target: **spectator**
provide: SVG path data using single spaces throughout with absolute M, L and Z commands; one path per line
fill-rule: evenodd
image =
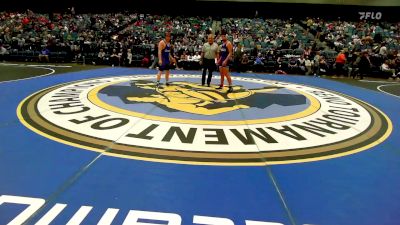
M 324 56 L 321 56 L 319 62 L 319 73 L 326 73 L 328 70 L 328 65 L 326 60 Z
M 110 60 L 112 67 L 117 66 L 121 65 L 120 64 L 120 56 L 118 54 L 116 49 L 114 48 L 110 57 Z
M 276 66 L 277 70 L 282 70 L 283 69 L 282 66 L 283 68 L 282 63 L 282 58 L 280 57 L 278 57 L 276 61 Z
M 303 51 L 304 58 L 310 57 L 311 55 L 311 49 L 309 47 L 305 47 L 304 52 Z
M 200 53 L 198 52 L 196 52 L 194 56 L 192 58 L 193 61 L 198 62 L 200 61 L 201 57 Z
M 383 56 L 381 57 L 385 59 L 386 59 L 388 53 L 387 48 L 385 43 L 382 43 L 380 48 L 379 51 L 379 55 Z
M 50 52 L 48 48 L 46 47 L 44 47 L 40 53 L 39 56 L 39 62 L 49 62 L 49 54 Z
M 184 51 L 181 56 L 179 62 L 178 60 L 178 64 L 177 62 L 179 68 L 183 68 L 183 69 L 187 68 L 188 58 L 187 51 Z
M 305 64 L 305 60 L 304 55 L 301 55 L 297 62 L 297 66 L 299 70 L 300 75 L 301 74 L 305 74 L 306 70 Z
M 371 65 L 372 65 L 370 60 L 369 58 L 368 51 L 364 51 L 361 56 L 357 59 L 355 63 L 358 65 L 359 71 L 360 79 L 363 79 L 364 77 L 364 75 L 366 75 L 370 73 Z M 356 75 L 354 72 L 353 74 L 353 78 L 354 80 Z
M 263 58 L 261 53 L 258 53 L 258 54 L 254 62 L 254 65 L 259 65 L 263 66 L 264 64 L 263 60 L 265 59 Z
M 106 55 L 103 49 L 100 49 L 100 50 L 97 57 L 97 63 L 98 65 L 102 65 L 104 64 Z
M 240 72 L 241 62 L 241 61 L 243 54 L 243 49 L 240 43 L 234 48 L 234 63 L 235 67 L 234 65 L 236 71 Z
M 307 56 L 305 60 L 305 63 L 304 63 L 306 70 L 306 75 L 310 75 L 312 73 L 313 61 L 309 59 L 309 56 Z
M 131 49 L 127 49 L 126 61 L 126 65 L 128 66 L 132 66 L 132 62 L 133 58 L 132 50 Z
M 253 67 L 254 69 L 252 70 L 259 72 L 263 71 L 264 69 L 264 58 L 263 58 L 261 53 L 258 53 L 257 56 L 254 61 L 254 65 Z
M 298 61 L 295 57 L 291 57 L 288 64 L 288 68 L 290 73 L 297 73 L 298 69 Z
M 395 79 L 396 77 L 396 73 L 395 69 L 391 68 L 390 68 L 389 64 L 389 60 L 385 60 L 383 64 L 381 65 L 381 69 L 384 73 L 388 75 L 389 79 L 391 78 Z
M 116 49 L 119 60 L 115 65 L 125 65 L 129 62 L 127 49 L 134 53 L 133 60 L 137 57 L 143 57 L 144 49 L 148 48 L 157 50 L 155 42 L 166 29 L 171 29 L 175 35 L 175 50 L 174 55 L 179 59 L 185 50 L 187 55 L 201 50 L 201 43 L 204 37 L 211 32 L 212 18 L 172 16 L 162 15 L 156 16 L 125 12 L 109 14 L 76 14 L 72 16 L 71 9 L 63 15 L 51 15 L 36 13 L 29 10 L 25 13 L 0 12 L 0 38 L 11 53 L 22 51 L 40 51 L 45 44 L 50 52 L 69 52 L 70 58 L 85 63 L 85 56 L 96 58 L 100 49 L 111 54 L 110 50 Z M 303 23 L 307 30 L 293 20 L 276 19 L 222 18 L 221 28 L 226 28 L 232 33 L 235 45 L 235 64 L 240 63 L 242 51 L 238 44 L 243 44 L 246 51 L 252 51 L 247 58 L 256 58 L 258 53 L 268 52 L 270 48 L 298 49 L 304 46 L 312 45 L 311 53 L 307 46 L 303 54 L 305 59 L 308 55 L 312 58 L 317 50 L 333 50 L 340 51 L 346 48 L 357 51 L 374 49 L 379 57 L 374 55 L 370 56 L 373 67 L 380 67 L 382 63 L 381 58 L 390 60 L 389 67 L 397 70 L 398 66 L 391 52 L 399 48 L 399 38 L 400 23 L 379 22 L 379 24 L 363 21 L 354 22 L 336 21 L 326 21 L 316 18 L 307 18 Z M 285 62 L 293 56 L 289 50 L 284 56 L 280 55 Z M 347 67 L 351 68 L 353 60 L 346 56 Z M 269 62 L 274 60 L 278 55 L 267 55 Z M 149 58 L 154 62 L 158 62 L 157 53 Z M 331 57 L 328 56 L 327 69 L 331 69 Z M 314 60 L 314 69 L 318 72 L 317 68 L 320 60 Z M 149 68 L 155 68 L 154 63 Z
M 317 51 L 315 56 L 314 57 L 314 76 L 319 75 L 320 73 L 320 62 L 321 58 L 320 53 L 321 52 Z
M 292 41 L 291 45 L 290 46 L 291 49 L 298 49 L 300 46 L 300 44 L 297 38 L 294 38 Z
M 288 74 L 284 71 L 282 70 L 279 70 L 275 71 L 275 74 L 284 74 L 282 75 Z
M 144 67 L 148 67 L 150 63 L 150 54 L 148 50 L 146 50 L 143 58 L 141 61 L 141 66 Z
M 157 64 L 159 59 L 158 58 L 158 43 L 156 43 L 153 52 L 152 50 L 152 55 L 151 60 L 152 58 L 152 63 L 150 67 L 149 68 L 149 69 L 153 69 L 155 68 Z
M 243 54 L 241 59 L 240 60 L 240 65 L 238 73 L 239 72 L 244 72 L 248 71 L 249 62 L 249 58 L 248 58 L 247 54 Z
M 354 67 L 355 62 L 357 58 L 357 56 L 354 50 L 353 51 L 348 53 L 346 57 L 347 58 L 345 66 L 347 69 L 347 71 L 348 77 L 352 76 L 352 73 L 355 72 Z
M 194 57 L 193 53 L 189 53 L 188 58 L 187 56 L 187 61 L 194 61 Z
M 1 44 L 0 45 L 0 61 L 5 61 L 5 58 L 7 54 L 8 56 L 8 52 L 6 48 Z
M 340 76 L 344 76 L 345 72 L 344 70 L 344 66 L 346 62 L 346 57 L 344 51 L 342 50 L 338 55 L 336 58 L 336 63 L 335 61 L 336 69 L 336 75 Z
M 400 79 L 400 53 L 397 53 L 396 56 L 397 56 L 395 60 L 395 67 L 397 74 L 397 79 Z
M 287 37 L 285 37 L 283 43 L 282 41 L 281 49 L 289 49 L 290 48 L 290 44 Z

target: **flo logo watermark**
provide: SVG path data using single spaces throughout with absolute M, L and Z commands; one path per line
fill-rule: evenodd
M 382 18 L 382 13 L 380 12 L 359 12 L 360 18 L 360 20 L 366 20 L 370 19 L 375 20 L 381 20 Z

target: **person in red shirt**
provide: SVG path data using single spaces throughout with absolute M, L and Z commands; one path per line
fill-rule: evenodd
M 336 75 L 341 76 L 343 76 L 345 74 L 344 71 L 344 66 L 346 62 L 346 57 L 344 51 L 342 50 L 338 55 L 336 58 Z
M 30 22 L 30 20 L 26 17 L 22 19 L 22 24 L 25 25 L 29 24 Z

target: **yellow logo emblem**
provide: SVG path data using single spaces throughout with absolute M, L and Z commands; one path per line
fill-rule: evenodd
M 189 82 L 174 82 L 167 86 L 161 86 L 156 89 L 156 83 L 149 81 L 136 81 L 136 82 L 130 84 L 138 88 L 143 89 L 156 90 L 156 93 L 143 97 L 127 97 L 127 100 L 134 102 L 155 103 L 163 105 L 168 108 L 193 114 L 208 115 L 213 115 L 233 111 L 238 109 L 251 108 L 244 101 L 238 102 L 239 99 L 244 99 L 257 93 L 262 93 L 273 92 L 281 87 L 266 87 L 258 89 L 246 89 L 241 86 L 233 86 L 233 93 L 228 93 L 224 90 L 220 91 L 216 90 L 215 87 L 207 87 Z

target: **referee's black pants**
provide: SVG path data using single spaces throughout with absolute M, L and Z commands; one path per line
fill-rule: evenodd
M 207 85 L 210 86 L 211 81 L 212 77 L 212 72 L 214 71 L 215 67 L 215 60 L 213 59 L 208 59 L 204 58 L 203 61 L 202 81 L 202 85 L 206 84 L 205 83 L 207 69 L 208 71 Z

